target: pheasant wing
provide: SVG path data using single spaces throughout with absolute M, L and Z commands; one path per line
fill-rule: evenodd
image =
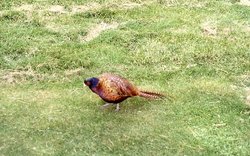
M 102 79 L 103 77 L 105 80 L 106 87 L 108 86 L 110 93 L 114 95 L 121 96 L 129 97 L 130 96 L 134 96 L 138 95 L 138 89 L 127 80 L 126 79 L 121 77 L 117 75 L 111 74 L 107 74 L 107 73 L 102 75 Z

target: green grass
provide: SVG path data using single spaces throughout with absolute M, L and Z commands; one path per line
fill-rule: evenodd
M 96 0 L 95 2 L 87 0 L 75 1 L 44 1 L 22 0 L 11 1 L 3 0 L 0 4 L 0 149 L 1 155 L 250 155 L 250 124 L 249 107 L 245 103 L 245 89 L 250 87 L 250 8 L 234 0 L 217 1 L 213 0 L 200 1 L 194 0 L 187 2 L 182 0 L 172 1 L 136 1 Z M 158 91 L 172 94 L 177 98 L 173 101 L 149 101 L 139 98 L 132 98 L 122 103 L 121 112 L 115 113 L 113 108 L 101 111 L 100 106 L 104 103 L 86 87 L 82 83 L 85 78 L 96 76 L 104 72 L 111 72 L 119 74 L 129 79 L 142 89 Z M 98 36 L 87 42 L 83 38 L 101 22 L 120 24 L 117 28 L 102 31 Z M 90 8 L 83 11 L 73 12 L 76 5 L 84 5 Z M 59 5 L 64 6 L 63 10 L 55 11 L 51 10 L 51 5 Z

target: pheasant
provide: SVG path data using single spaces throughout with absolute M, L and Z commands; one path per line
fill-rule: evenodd
M 92 91 L 101 97 L 107 103 L 102 106 L 103 109 L 111 104 L 116 104 L 116 111 L 120 111 L 119 103 L 125 100 L 130 97 L 138 96 L 150 99 L 162 98 L 165 97 L 163 94 L 139 90 L 136 86 L 131 83 L 126 79 L 118 75 L 113 74 L 109 73 L 105 73 L 98 77 L 94 77 L 84 80 L 84 84 L 89 87 Z

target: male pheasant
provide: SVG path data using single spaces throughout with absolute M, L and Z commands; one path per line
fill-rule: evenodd
M 92 91 L 93 92 L 100 96 L 105 102 L 108 102 L 102 107 L 104 108 L 111 104 L 116 104 L 116 111 L 120 111 L 119 104 L 119 103 L 130 97 L 139 96 L 150 99 L 161 98 L 165 97 L 163 94 L 151 92 L 143 91 L 139 90 L 136 86 L 131 83 L 126 79 L 118 75 L 113 74 L 109 73 L 105 73 L 98 77 L 94 77 L 84 80 L 85 85 L 89 87 Z

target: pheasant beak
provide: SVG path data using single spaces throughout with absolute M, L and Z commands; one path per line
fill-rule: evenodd
M 90 86 L 91 85 L 89 81 L 88 80 L 84 80 L 84 84 L 87 86 Z

